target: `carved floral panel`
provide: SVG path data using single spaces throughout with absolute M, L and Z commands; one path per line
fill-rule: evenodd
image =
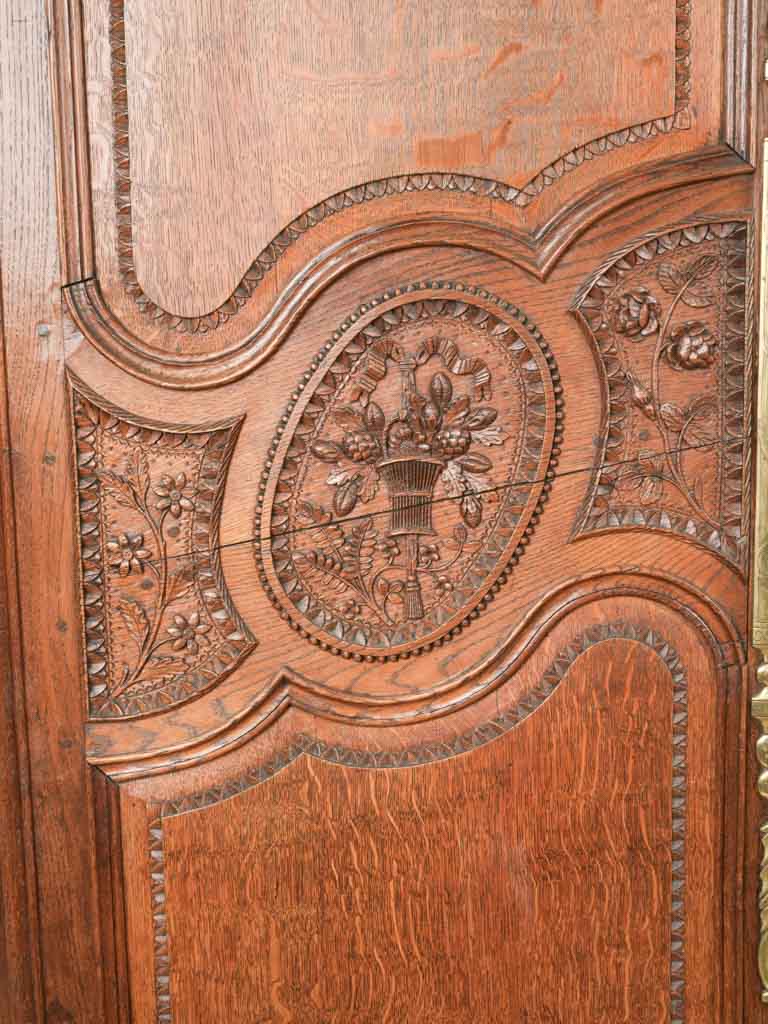
M 352 315 L 325 345 L 299 383 L 275 437 L 264 474 L 256 527 L 261 581 L 279 612 L 304 636 L 333 653 L 360 658 L 393 658 L 415 653 L 453 636 L 493 598 L 524 549 L 548 492 L 558 452 L 562 405 L 555 361 L 536 327 L 516 308 L 476 289 L 451 283 L 427 283 L 389 292 L 371 304 L 382 309 L 360 327 L 357 322 L 370 305 Z
M 175 705 L 205 690 L 229 673 L 256 645 L 229 598 L 217 550 L 220 512 L 227 469 L 242 421 L 234 420 L 208 426 L 168 426 L 143 420 L 118 409 L 93 394 L 81 381 L 71 378 L 72 412 L 75 438 L 82 587 L 83 626 L 90 713 L 94 719 L 140 715 Z
M 744 223 L 697 224 L 648 239 L 614 256 L 578 295 L 573 306 L 591 334 L 604 380 L 606 414 L 600 447 L 600 463 L 575 526 L 574 536 L 615 528 L 642 528 L 674 532 L 717 553 L 743 572 L 746 564 L 748 531 L 745 471 L 747 430 L 750 333 L 746 295 L 748 226 Z

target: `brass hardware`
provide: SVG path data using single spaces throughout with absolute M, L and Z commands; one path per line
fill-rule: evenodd
M 752 715 L 761 725 L 761 734 L 757 742 L 757 756 L 761 769 L 758 781 L 758 790 L 763 799 L 768 799 L 768 308 L 768 170 L 768 139 L 765 139 L 763 154 L 763 180 L 758 357 L 758 392 L 756 434 L 757 438 L 755 523 L 753 561 L 753 606 L 752 643 L 760 653 L 761 663 L 757 670 L 758 692 L 752 697 Z M 758 963 L 762 984 L 762 1002 L 768 1004 L 768 819 L 760 828 L 763 853 L 761 865 L 759 898 L 760 932 Z

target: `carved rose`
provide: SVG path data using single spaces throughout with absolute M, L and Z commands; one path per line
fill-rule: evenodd
M 176 651 L 184 651 L 193 655 L 198 653 L 200 642 L 205 643 L 205 634 L 209 633 L 211 626 L 201 621 L 198 612 L 194 612 L 187 617 L 179 614 L 174 615 L 173 624 L 167 627 L 167 632 L 174 638 L 171 647 Z
M 181 472 L 174 477 L 167 475 L 162 476 L 160 483 L 153 488 L 155 494 L 158 498 L 155 506 L 160 512 L 168 511 L 176 518 L 180 518 L 182 511 L 194 509 L 193 499 L 196 493 L 193 487 L 187 482 L 187 478 L 185 472 Z
M 707 325 L 699 321 L 688 321 L 674 329 L 671 336 L 670 343 L 666 350 L 666 358 L 670 366 L 675 370 L 692 369 L 703 369 L 712 365 L 716 359 L 717 341 Z
M 619 300 L 616 312 L 616 328 L 619 333 L 624 334 L 634 339 L 639 340 L 652 334 L 659 329 L 659 318 L 661 314 L 661 306 L 645 287 L 638 287 L 632 291 L 623 294 Z
M 144 534 L 134 534 L 126 532 L 121 534 L 116 538 L 109 538 L 106 546 L 111 558 L 110 566 L 119 571 L 120 576 L 126 576 L 132 573 L 143 573 L 145 560 L 151 557 L 151 552 L 144 547 Z

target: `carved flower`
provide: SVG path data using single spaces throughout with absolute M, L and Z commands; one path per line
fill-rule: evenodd
M 209 631 L 211 627 L 200 620 L 199 613 L 194 612 L 187 617 L 179 614 L 174 615 L 173 624 L 167 627 L 167 631 L 174 639 L 171 647 L 176 651 L 185 651 L 190 654 L 197 654 L 199 649 L 199 643 L 205 643 L 205 636 Z
M 166 475 L 162 476 L 159 484 L 153 488 L 155 494 L 158 498 L 155 506 L 160 512 L 169 511 L 176 518 L 180 517 L 183 510 L 190 510 L 194 508 L 193 499 L 197 491 L 187 481 L 186 473 L 182 472 L 173 477 Z
M 453 582 L 446 576 L 441 575 L 437 577 L 436 585 L 436 589 L 439 595 L 443 596 L 451 592 L 454 588 Z
M 692 369 L 703 369 L 712 365 L 716 359 L 717 341 L 707 325 L 699 321 L 688 321 L 674 329 L 671 336 L 670 343 L 665 352 L 666 358 L 670 366 L 675 370 Z
M 645 287 L 638 287 L 632 291 L 625 293 L 620 297 L 616 312 L 616 328 L 618 332 L 639 341 L 658 330 L 661 307 L 659 303 Z
M 399 556 L 400 552 L 399 546 L 396 540 L 390 536 L 386 536 L 377 542 L 376 547 L 379 552 L 390 562 Z
M 134 534 L 126 532 L 121 534 L 116 538 L 109 538 L 106 545 L 111 559 L 109 563 L 111 568 L 118 570 L 121 576 L 126 576 L 132 573 L 143 573 L 144 569 L 143 561 L 151 557 L 151 552 L 144 547 L 144 534 Z
M 434 543 L 425 543 L 420 545 L 419 550 L 419 555 L 418 560 L 420 565 L 427 568 L 440 559 L 440 553 L 438 545 Z

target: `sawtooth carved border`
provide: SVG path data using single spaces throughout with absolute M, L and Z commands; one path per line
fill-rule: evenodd
M 672 533 L 705 547 L 744 575 L 747 563 L 750 511 L 750 435 L 752 412 L 750 388 L 753 354 L 753 234 L 748 221 L 713 221 L 688 224 L 665 233 L 648 235 L 613 254 L 578 292 L 571 307 L 588 330 L 603 382 L 604 411 L 599 462 L 573 529 L 572 538 L 618 529 L 645 529 Z M 705 452 L 716 481 L 717 494 L 708 501 L 695 491 L 699 477 L 686 471 L 685 458 Z M 671 384 L 687 403 L 666 397 Z
M 223 784 L 154 806 L 148 832 L 148 847 L 150 878 L 150 901 L 153 923 L 156 1024 L 173 1024 L 172 983 L 172 949 L 168 932 L 164 854 L 164 819 L 203 809 L 232 798 L 272 778 L 303 754 L 328 762 L 354 768 L 385 769 L 416 767 L 470 752 L 517 728 L 553 694 L 581 654 L 598 644 L 618 639 L 637 642 L 659 655 L 672 679 L 672 759 L 671 778 L 672 802 L 669 993 L 671 1024 L 685 1024 L 686 990 L 685 915 L 687 804 L 688 682 L 686 672 L 674 647 L 657 631 L 641 625 L 620 621 L 588 628 L 562 649 L 538 682 L 519 699 L 488 722 L 450 741 L 435 742 L 393 752 L 350 749 L 338 744 L 331 745 L 299 733 L 291 745 L 270 760 Z
M 116 214 L 117 220 L 117 252 L 119 272 L 127 292 L 143 315 L 154 324 L 186 334 L 206 334 L 227 322 L 247 303 L 261 281 L 274 267 L 293 242 L 316 225 L 346 208 L 408 192 L 451 192 L 498 200 L 519 208 L 528 207 L 547 188 L 586 162 L 627 145 L 646 141 L 665 134 L 690 128 L 691 59 L 690 50 L 692 0 L 676 0 L 675 25 L 675 93 L 673 113 L 601 136 L 569 151 L 542 170 L 520 189 L 491 179 L 455 173 L 429 173 L 394 176 L 348 188 L 324 200 L 297 217 L 272 240 L 251 264 L 230 296 L 215 309 L 201 316 L 183 317 L 165 310 L 149 298 L 140 285 L 135 268 L 131 203 L 131 170 L 125 20 L 125 0 L 109 0 Z
M 230 673 L 255 646 L 255 640 L 233 605 L 224 580 L 217 541 L 226 475 L 243 419 L 202 426 L 160 424 L 127 413 L 98 396 L 70 374 L 80 560 L 83 644 L 90 718 L 113 719 L 144 715 L 183 703 L 210 688 Z

